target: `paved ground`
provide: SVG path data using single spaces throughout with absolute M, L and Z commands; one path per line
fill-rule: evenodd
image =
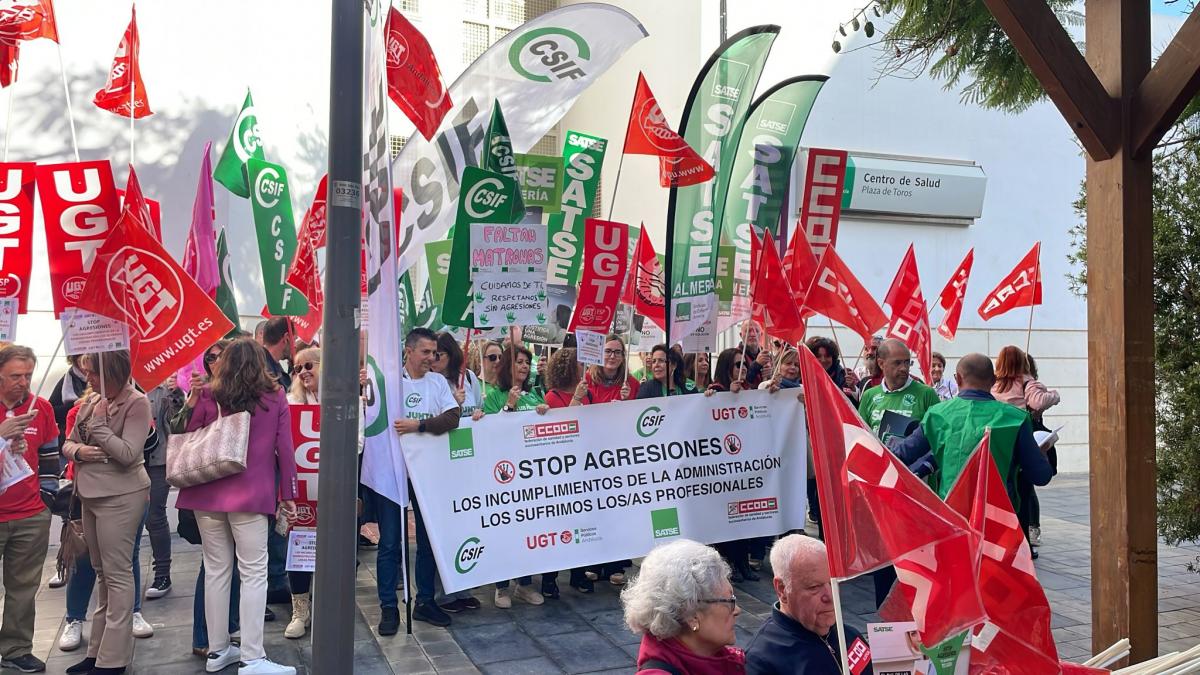
M 375 594 L 374 552 L 362 551 L 356 591 L 360 614 L 356 628 L 353 673 L 481 673 L 631 673 L 639 640 L 623 626 L 616 588 L 598 583 L 595 595 L 583 596 L 567 588 L 565 573 L 562 577 L 563 597 L 537 608 L 518 603 L 508 611 L 493 608 L 490 593 L 478 592 L 485 608 L 457 616 L 448 630 L 417 623 L 412 636 L 378 637 L 373 630 L 380 616 Z M 1054 612 L 1053 627 L 1062 657 L 1079 660 L 1090 654 L 1090 613 L 1088 503 L 1086 475 L 1058 476 L 1052 487 L 1040 491 L 1044 542 L 1037 568 Z M 177 540 L 173 576 L 175 586 L 167 598 L 145 601 L 144 616 L 157 628 L 154 638 L 137 641 L 134 673 L 203 673 L 201 660 L 190 655 L 192 590 L 199 563 L 199 549 Z M 1173 548 L 1160 544 L 1160 650 L 1169 651 L 1200 644 L 1200 579 L 1184 567 L 1200 554 L 1200 546 Z M 35 653 L 48 661 L 49 673 L 58 673 L 82 657 L 82 651 L 64 655 L 54 647 L 64 611 L 64 591 L 43 589 L 39 597 Z M 774 597 L 768 580 L 737 586 L 742 612 L 737 630 L 739 643 L 745 643 L 766 617 Z M 299 666 L 304 674 L 312 653 L 308 639 L 293 641 L 282 637 L 287 607 L 276 606 L 281 621 L 267 624 L 267 652 L 274 660 Z M 873 619 L 873 593 L 869 580 L 856 580 L 842 590 L 848 621 L 860 626 Z M 148 564 L 148 543 L 142 559 Z

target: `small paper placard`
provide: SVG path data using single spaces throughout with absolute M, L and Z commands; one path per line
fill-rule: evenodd
M 16 339 L 16 328 L 19 303 L 18 298 L 12 297 L 4 297 L 0 299 L 0 342 L 14 342 Z
M 317 532 L 313 529 L 305 529 L 293 528 L 289 533 L 287 554 L 285 567 L 287 571 L 306 572 L 315 572 L 316 560 L 316 542 Z
M 575 331 L 578 362 L 590 365 L 603 365 L 605 334 L 581 329 Z
M 74 308 L 63 310 L 60 318 L 64 339 L 64 351 L 67 356 L 81 354 L 128 349 L 130 345 L 128 326 L 121 322 L 90 312 Z

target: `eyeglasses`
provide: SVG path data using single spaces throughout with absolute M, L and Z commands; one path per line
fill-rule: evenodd
M 204 356 L 204 362 L 208 364 L 212 364 L 216 362 L 220 357 L 222 353 L 218 352 L 216 353 L 210 353 Z
M 624 350 L 620 349 L 604 349 L 604 356 L 620 356 L 624 354 Z
M 706 604 L 726 604 L 732 609 L 737 606 L 738 603 L 736 595 L 732 595 L 728 598 L 723 598 L 701 599 L 700 602 Z
M 295 372 L 308 371 L 312 371 L 316 365 L 312 362 L 306 362 L 302 364 L 297 364 L 295 367 Z
M 496 354 L 490 354 L 485 356 L 485 359 L 490 362 L 495 362 L 500 359 L 500 355 Z

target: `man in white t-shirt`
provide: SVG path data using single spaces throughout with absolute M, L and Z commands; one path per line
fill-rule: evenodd
M 437 348 L 435 333 L 425 328 L 415 328 L 406 336 L 403 379 L 404 417 L 394 421 L 393 427 L 398 434 L 419 433 L 444 434 L 458 426 L 461 411 L 445 378 L 430 371 Z M 398 600 L 396 592 L 400 562 L 401 528 L 406 515 L 402 507 L 388 499 L 380 497 L 378 508 L 380 536 L 377 555 L 378 596 L 383 610 L 378 632 L 382 635 L 393 635 L 398 632 L 399 624 Z M 441 627 L 449 626 L 451 618 L 434 603 L 435 582 L 437 571 L 424 522 L 410 484 L 410 498 L 416 526 L 416 547 L 415 570 L 416 600 L 412 618 Z

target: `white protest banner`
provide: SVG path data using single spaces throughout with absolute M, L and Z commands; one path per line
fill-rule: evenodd
M 547 227 L 539 224 L 507 224 L 471 223 L 470 229 L 471 272 L 546 272 Z
M 20 302 L 19 297 L 0 297 L 0 342 L 14 342 L 16 338 L 16 330 L 17 318 Z
M 589 365 L 603 365 L 603 354 L 605 342 L 605 334 L 578 328 L 575 332 L 576 339 L 577 361 Z
M 658 544 L 685 537 L 707 543 L 774 535 L 804 526 L 806 464 L 804 410 L 794 391 L 753 390 L 735 394 L 697 395 L 554 409 L 542 416 L 531 412 L 490 415 L 477 422 L 463 419 L 460 428 L 444 435 L 406 434 L 404 452 L 445 590 L 451 592 L 525 575 L 643 556 Z
M 60 318 L 64 343 L 64 353 L 69 356 L 80 354 L 126 349 L 130 347 L 129 330 L 127 324 L 91 312 L 74 308 L 67 308 L 62 311 Z
M 541 325 L 546 323 L 547 298 L 545 288 L 545 276 L 544 272 L 501 273 L 481 272 L 474 274 L 474 307 L 475 323 L 478 328 L 489 328 L 529 324 Z

